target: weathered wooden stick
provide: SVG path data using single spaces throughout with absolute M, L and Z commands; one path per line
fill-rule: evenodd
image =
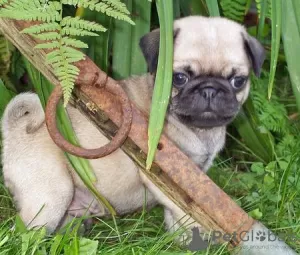
M 133 114 L 133 122 L 129 137 L 123 147 L 129 156 L 138 163 L 148 177 L 172 200 L 188 214 L 207 229 L 220 231 L 224 233 L 237 233 L 238 237 L 250 229 L 254 222 L 242 209 L 238 206 L 216 185 L 185 155 L 165 136 L 162 136 L 161 141 L 162 149 L 157 152 L 155 160 L 156 165 L 149 171 L 145 171 L 145 153 L 147 153 L 147 118 L 132 104 Z M 117 130 L 115 125 L 119 126 L 122 118 L 120 106 L 118 99 L 104 89 L 96 89 L 88 84 L 93 84 L 96 75 L 102 77 L 106 76 L 90 59 L 86 58 L 87 59 L 76 64 L 81 71 L 77 81 L 79 88 L 76 94 L 78 97 L 78 105 L 84 105 L 83 109 L 89 116 L 100 128 L 105 135 L 111 136 L 110 129 Z M 45 52 L 41 50 L 35 50 L 34 47 L 37 42 L 31 37 L 25 34 L 19 32 L 26 27 L 28 23 L 24 22 L 20 22 L 4 19 L 0 19 L 0 28 L 2 32 L 41 73 L 50 81 L 55 85 L 59 85 L 59 82 L 55 76 L 52 67 L 48 66 L 45 61 Z M 94 104 L 94 103 L 100 107 L 86 107 Z M 107 78 L 107 82 L 114 82 L 111 78 Z M 103 110 L 108 117 L 102 117 L 103 116 Z M 236 245 L 239 241 L 231 243 Z M 105 128 L 104 123 L 109 128 Z M 84 94 L 90 98 L 89 100 Z

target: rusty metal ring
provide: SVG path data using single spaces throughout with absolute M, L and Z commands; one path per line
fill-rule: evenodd
M 116 82 L 105 87 L 108 91 L 117 96 L 117 97 L 121 104 L 122 108 L 123 117 L 123 121 L 117 133 L 108 144 L 96 149 L 87 149 L 76 146 L 70 143 L 62 136 L 57 127 L 56 122 L 56 112 L 57 106 L 63 94 L 62 90 L 60 86 L 56 86 L 49 98 L 46 108 L 46 122 L 49 133 L 55 144 L 63 150 L 73 155 L 81 157 L 88 159 L 95 159 L 107 156 L 119 148 L 123 144 L 127 137 L 131 127 L 132 117 L 132 111 L 130 102 L 125 92 Z

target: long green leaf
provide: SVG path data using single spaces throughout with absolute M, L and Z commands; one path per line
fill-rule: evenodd
M 142 36 L 146 34 L 150 31 L 151 15 L 151 3 L 147 0 L 133 0 L 133 12 L 135 16 L 132 20 L 135 22 L 135 26 L 131 26 L 132 31 L 131 44 L 131 53 L 130 72 L 130 76 L 135 75 L 139 75 L 143 74 L 147 72 L 147 65 L 139 46 L 139 41 Z
M 96 177 L 90 164 L 88 160 L 65 153 L 66 156 L 72 166 L 83 182 L 87 187 L 102 204 L 105 205 L 112 215 L 115 215 L 116 213 L 114 209 L 110 204 L 95 188 L 93 183 L 97 181 Z M 35 89 L 39 96 L 42 104 L 44 108 L 49 97 L 54 87 L 50 82 L 46 79 L 32 66 L 28 60 L 24 59 L 27 71 Z M 59 105 L 57 111 L 57 124 L 60 131 L 65 138 L 73 144 L 79 146 L 78 140 L 73 130 L 72 125 L 65 109 L 62 105 Z
M 134 14 L 133 20 L 136 24 L 134 26 L 122 21 L 114 20 L 113 37 L 113 59 L 112 64 L 113 74 L 113 78 L 118 79 L 123 79 L 133 75 L 139 75 L 143 74 L 147 72 L 147 66 L 145 60 L 139 47 L 139 41 L 141 37 L 150 31 L 150 25 L 151 3 L 147 0 L 125 0 L 125 5 L 126 4 L 129 11 Z
M 282 15 L 281 10 L 282 12 L 282 1 L 280 0 L 272 0 L 271 5 L 272 30 L 272 34 L 271 53 L 271 60 L 270 73 L 270 77 L 268 89 L 268 98 L 270 99 L 272 93 L 276 71 L 279 52 L 280 46 L 281 31 Z
M 148 137 L 149 135 L 148 146 L 147 169 L 149 169 L 154 159 L 155 154 L 156 150 L 163 128 L 164 124 L 164 120 L 168 106 L 172 83 L 173 59 L 173 12 L 169 10 L 173 10 L 173 0 L 157 0 L 156 3 L 159 18 L 160 26 L 160 45 L 159 52 L 158 67 L 156 75 L 154 91 L 152 101 L 150 118 L 149 122 Z
M 300 14 L 300 1 L 284 0 L 283 2 L 282 15 L 283 19 L 282 26 L 282 36 L 285 54 L 291 81 L 294 94 L 296 98 L 297 108 L 300 113 L 300 67 L 299 63 L 300 57 L 300 49 L 299 51 L 300 43 L 300 19 L 298 15 Z
M 0 78 L 0 99 L 1 97 L 0 104 L 0 119 L 6 107 L 9 102 L 15 95 L 15 93 L 6 88 L 6 87 L 2 81 Z
M 216 0 L 206 0 L 206 2 L 209 12 L 210 16 L 220 16 L 220 12 L 219 10 L 218 1 Z
M 258 40 L 261 40 L 263 36 L 263 31 L 264 29 L 266 16 L 269 9 L 268 2 L 268 0 L 262 0 L 261 4 L 261 8 L 259 18 L 258 32 L 257 33 Z
M 208 16 L 208 9 L 205 3 L 205 0 L 180 0 L 180 8 L 183 14 L 183 16 L 197 15 Z

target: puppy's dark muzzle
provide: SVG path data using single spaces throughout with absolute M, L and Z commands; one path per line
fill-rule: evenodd
M 215 98 L 218 93 L 218 90 L 214 89 L 216 88 L 210 87 L 206 87 L 201 89 L 200 89 L 199 93 L 203 98 L 207 100 L 211 100 L 211 99 Z

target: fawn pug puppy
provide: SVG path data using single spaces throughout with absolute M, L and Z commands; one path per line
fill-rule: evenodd
M 174 47 L 173 88 L 164 132 L 203 170 L 207 171 L 216 155 L 224 147 L 226 126 L 232 121 L 247 98 L 250 86 L 250 69 L 258 76 L 265 57 L 264 49 L 256 39 L 248 35 L 244 27 L 232 21 L 222 18 L 209 18 L 193 16 L 174 21 Z M 31 133 L 29 128 L 24 129 L 17 123 L 22 119 L 13 117 L 18 110 L 18 105 L 13 100 L 3 118 L 4 153 L 3 158 L 5 180 L 15 197 L 21 211 L 25 202 L 27 208 L 23 218 L 27 224 L 35 215 L 37 206 L 43 204 L 48 213 L 40 216 L 40 220 L 35 224 L 44 224 L 51 230 L 55 229 L 62 215 L 57 216 L 57 222 L 51 221 L 46 215 L 60 211 L 68 212 L 73 211 L 78 216 L 89 207 L 92 197 L 72 169 L 68 166 L 59 149 L 55 147 L 49 137 L 44 124 L 38 125 Z M 107 198 L 119 214 L 130 213 L 143 206 L 146 186 L 148 205 L 159 203 L 165 207 L 165 221 L 168 229 L 175 229 L 185 222 L 190 222 L 182 211 L 139 171 L 138 167 L 120 149 L 106 157 L 90 161 L 98 180 L 95 185 L 99 192 Z M 150 105 L 158 59 L 159 47 L 159 29 L 144 36 L 139 43 L 149 67 L 150 73 L 143 76 L 131 78 L 120 82 L 132 100 L 142 111 L 149 112 Z M 88 148 L 94 148 L 109 142 L 76 108 L 67 107 L 75 131 L 82 146 Z M 30 116 L 29 126 L 37 119 L 44 120 L 42 108 L 37 102 L 37 96 L 19 95 L 17 101 L 23 101 L 27 114 L 24 119 Z M 93 203 L 91 215 L 101 215 L 108 214 L 101 204 Z M 32 171 L 35 163 L 39 165 L 38 171 Z M 18 134 L 20 128 L 25 132 L 23 136 Z M 72 176 L 68 175 L 68 167 L 71 171 Z M 33 142 L 38 149 L 34 151 Z M 70 193 L 74 194 L 71 202 Z M 40 204 L 35 204 L 38 199 Z M 15 154 L 19 150 L 21 154 Z

